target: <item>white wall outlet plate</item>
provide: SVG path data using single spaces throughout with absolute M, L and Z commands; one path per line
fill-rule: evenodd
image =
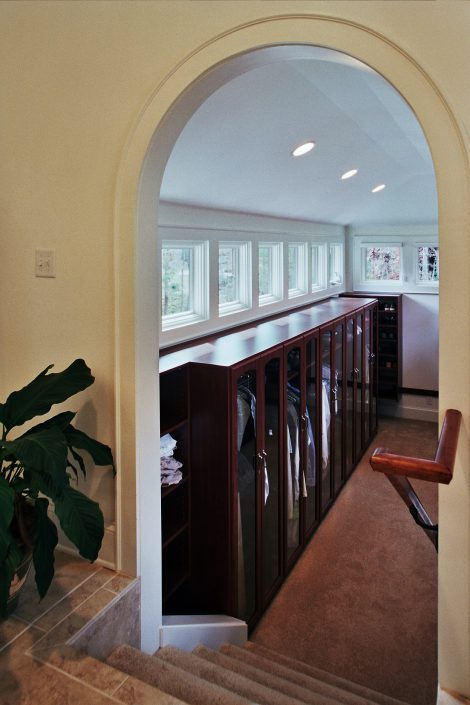
M 35 277 L 47 277 L 52 278 L 56 276 L 55 263 L 55 250 L 36 249 L 35 254 Z

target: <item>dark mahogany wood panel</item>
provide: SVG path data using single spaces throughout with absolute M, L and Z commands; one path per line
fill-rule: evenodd
M 333 322 L 357 310 L 359 302 L 353 298 L 342 297 L 329 300 L 290 314 L 282 315 L 271 321 L 256 324 L 243 330 L 228 334 L 222 334 L 209 342 L 189 346 L 175 352 L 160 355 L 160 373 L 189 362 L 195 363 L 228 367 L 238 364 L 253 356 L 263 353 L 274 347 L 287 343 L 294 337 L 306 334 L 319 327 Z M 375 299 L 363 298 L 360 305 L 365 307 Z
M 376 448 L 370 460 L 370 464 L 375 471 L 382 472 L 388 475 L 397 475 L 446 484 L 450 482 L 452 478 L 461 420 L 461 412 L 450 408 L 446 413 L 439 440 L 437 451 L 434 460 L 417 458 L 395 454 L 386 448 Z
M 230 614 L 232 610 L 230 599 L 233 594 L 231 569 L 233 540 L 230 534 L 234 523 L 231 515 L 230 450 L 230 435 L 231 427 L 229 394 L 230 388 L 228 372 L 224 369 L 198 365 L 190 367 L 191 396 L 190 400 L 192 457 L 191 462 L 191 581 L 193 612 Z

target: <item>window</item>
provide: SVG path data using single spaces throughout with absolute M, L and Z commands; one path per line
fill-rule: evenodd
M 219 285 L 219 315 L 225 315 L 251 307 L 251 268 L 250 245 L 246 242 L 220 242 L 219 247 L 218 275 Z
M 402 248 L 398 245 L 370 245 L 362 247 L 362 278 L 363 282 L 381 282 L 379 283 L 389 282 L 399 284 L 402 279 Z
M 337 286 L 343 283 L 343 246 L 340 244 L 329 244 L 329 282 L 330 286 Z
M 288 244 L 288 297 L 291 298 L 307 293 L 307 268 L 306 243 L 296 244 Z
M 259 286 L 259 305 L 262 306 L 282 299 L 282 243 L 278 243 L 260 242 L 258 250 Z
M 162 245 L 162 329 L 167 330 L 206 319 L 208 306 L 207 304 L 208 296 L 206 281 L 208 243 L 202 242 L 164 241 Z
M 416 280 L 417 284 L 424 284 L 428 285 L 433 284 L 438 284 L 439 280 L 439 246 L 421 245 L 417 247 L 417 263 Z
M 325 268 L 324 264 L 325 258 L 325 247 L 323 244 L 312 245 L 311 250 L 311 292 L 320 290 L 325 288 Z

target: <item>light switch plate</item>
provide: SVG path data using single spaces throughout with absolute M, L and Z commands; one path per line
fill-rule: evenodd
M 35 277 L 47 277 L 52 278 L 56 276 L 55 265 L 55 250 L 36 249 L 35 254 Z

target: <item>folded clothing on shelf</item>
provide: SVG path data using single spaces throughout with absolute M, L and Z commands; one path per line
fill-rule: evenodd
M 166 434 L 160 438 L 161 477 L 161 484 L 165 486 L 177 484 L 181 481 L 183 476 L 180 468 L 182 468 L 182 463 L 173 457 L 174 451 L 176 448 L 177 442 L 170 434 Z

